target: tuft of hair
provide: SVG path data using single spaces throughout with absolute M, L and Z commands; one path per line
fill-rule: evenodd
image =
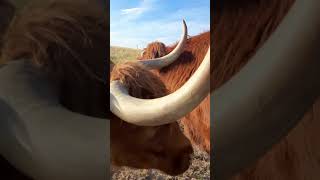
M 110 76 L 111 81 L 117 80 L 121 82 L 124 86 L 128 88 L 128 91 L 130 95 L 134 97 L 146 99 L 150 99 L 162 97 L 168 94 L 168 91 L 166 87 L 159 77 L 145 68 L 145 67 L 134 62 L 126 62 L 121 64 L 117 64 L 114 66 Z
M 167 53 L 166 47 L 164 43 L 156 41 L 154 42 L 153 42 L 147 45 L 147 46 L 144 50 L 143 54 L 141 55 L 143 56 L 139 58 L 143 60 L 148 59 L 152 59 L 161 57 L 166 55 Z
M 64 73 L 63 67 L 68 67 L 68 71 L 75 72 L 81 69 L 92 75 L 96 75 L 92 72 L 100 72 L 100 77 L 104 71 L 101 66 L 97 70 L 97 60 L 101 63 L 106 59 L 105 54 L 103 59 L 93 58 L 105 53 L 103 47 L 107 48 L 107 36 L 105 32 L 108 25 L 106 14 L 101 6 L 97 2 L 88 0 L 51 0 L 49 1 L 34 1 L 30 4 L 26 5 L 14 18 L 7 31 L 4 37 L 4 41 L 2 53 L 2 59 L 6 62 L 22 58 L 30 59 L 35 66 L 39 67 L 43 67 L 58 74 Z

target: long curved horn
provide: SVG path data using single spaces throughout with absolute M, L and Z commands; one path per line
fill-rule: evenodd
M 187 38 L 188 33 L 187 28 L 185 21 L 184 19 L 183 21 L 183 30 L 180 41 L 175 48 L 175 49 L 168 54 L 162 57 L 153 59 L 143 60 L 141 60 L 137 61 L 150 69 L 160 69 L 171 64 L 172 63 L 178 58 L 183 51 Z
M 0 143 L 0 153 L 13 165 L 18 169 L 34 179 L 45 179 L 49 180 L 62 179 L 77 179 L 81 180 L 94 179 L 107 179 L 109 176 L 109 158 L 110 153 L 109 146 L 110 139 L 109 134 L 109 121 L 105 119 L 89 117 L 69 111 L 59 103 L 58 92 L 55 85 L 49 82 L 45 76 L 34 71 L 28 64 L 23 61 L 16 61 L 0 68 L 0 134 L 1 138 Z
M 214 109 L 211 109 L 211 118 L 214 130 L 213 129 L 215 175 L 217 179 L 225 179 L 244 168 L 261 156 L 290 131 L 301 119 L 306 111 L 313 103 L 320 91 L 319 69 L 320 65 L 319 57 L 320 31 L 320 20 L 319 15 L 320 5 L 320 1 L 314 0 L 303 1 L 297 0 L 291 8 L 287 15 L 275 31 L 255 55 L 241 71 L 223 86 L 215 91 L 211 95 L 211 103 L 215 104 Z
M 176 121 L 190 112 L 208 95 L 210 88 L 210 47 L 203 61 L 195 73 L 182 87 L 173 93 L 163 97 L 155 99 L 140 99 L 129 96 L 127 90 L 120 82 L 116 81 L 111 82 L 110 87 L 110 110 L 116 115 L 123 120 L 137 125 L 148 126 L 158 126 Z

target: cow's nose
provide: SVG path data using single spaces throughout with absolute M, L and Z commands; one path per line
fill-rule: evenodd
M 184 173 L 189 167 L 191 163 L 191 154 L 193 153 L 193 149 L 192 146 L 186 146 L 182 152 L 177 156 L 173 159 L 173 168 L 172 166 L 173 172 L 172 170 L 171 175 L 175 175 L 174 176 Z
M 189 155 L 193 153 L 194 151 L 191 145 L 188 145 L 187 147 L 186 145 L 182 151 L 182 154 L 187 155 Z

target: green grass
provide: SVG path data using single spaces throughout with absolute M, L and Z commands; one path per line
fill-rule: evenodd
M 120 47 L 117 47 L 113 46 L 115 47 L 110 47 L 110 54 L 111 58 L 110 58 L 113 63 L 118 63 L 132 60 L 136 60 L 137 58 L 140 54 L 141 50 L 137 49 L 127 48 Z

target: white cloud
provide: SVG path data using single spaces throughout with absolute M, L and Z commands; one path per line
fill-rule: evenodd
M 122 26 L 118 29 L 111 33 L 111 46 L 118 46 L 136 48 L 142 49 L 149 43 L 153 41 L 160 41 L 166 44 L 166 45 L 170 45 L 178 41 L 180 37 L 182 30 L 182 21 L 168 21 L 156 20 L 158 21 L 140 22 L 129 22 Z M 210 24 L 199 23 L 192 21 L 187 21 L 188 31 L 188 35 L 195 35 L 210 29 Z
M 139 7 L 141 8 L 136 8 L 122 9 L 121 12 L 122 15 L 137 15 L 141 14 L 148 9 L 144 8 Z
M 153 7 L 153 3 L 157 0 L 142 0 L 138 6 L 136 7 L 135 7 L 124 9 L 119 10 L 121 11 L 121 15 L 124 15 L 130 18 L 131 19 L 139 17 L 139 15 L 140 15 L 152 9 Z
M 143 48 L 149 43 L 157 40 L 162 42 L 168 45 L 175 43 L 179 40 L 182 29 L 182 19 L 185 19 L 188 27 L 188 34 L 192 36 L 208 30 L 210 30 L 210 15 L 210 11 L 206 12 L 203 8 L 199 7 L 180 9 L 177 11 L 172 12 L 168 12 L 155 18 L 150 19 L 138 18 L 144 13 L 152 9 L 152 5 L 154 5 L 156 0 L 143 0 L 140 5 L 140 6 L 132 8 L 122 10 L 122 14 L 119 16 L 115 16 L 111 17 L 111 22 L 110 27 L 112 32 L 110 33 L 111 46 L 118 46 L 136 48 Z

